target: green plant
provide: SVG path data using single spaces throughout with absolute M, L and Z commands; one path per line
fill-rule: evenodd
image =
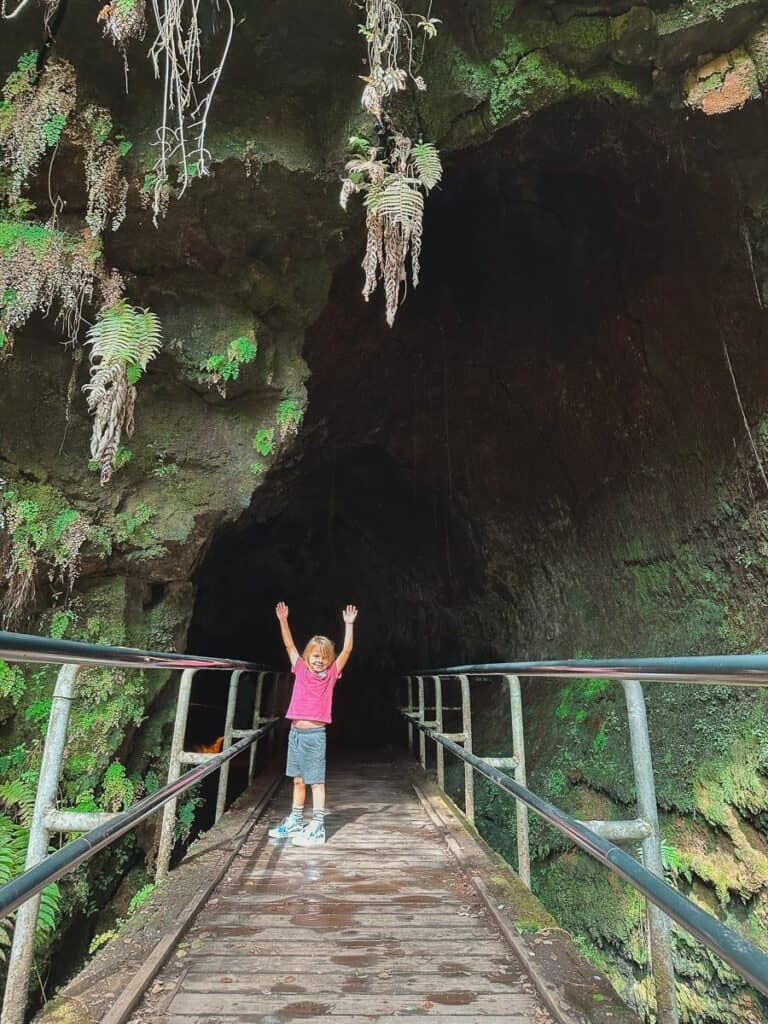
M 123 429 L 130 438 L 134 427 L 135 385 L 161 347 L 161 334 L 159 320 L 150 310 L 132 307 L 124 298 L 103 309 L 88 333 L 87 343 L 91 346 L 91 381 L 85 387 L 89 409 L 94 417 L 90 456 L 101 466 L 101 484 L 107 483 L 111 479 Z
M 257 459 L 250 464 L 250 472 L 255 476 L 260 476 L 264 473 L 265 469 L 265 464 Z
M 264 457 L 271 455 L 274 450 L 274 439 L 275 433 L 274 428 L 260 428 L 256 433 L 253 440 L 253 447 L 258 453 Z
M 280 402 L 277 412 L 277 422 L 282 440 L 289 435 L 297 433 L 303 416 L 301 408 L 297 401 L 293 399 L 286 399 Z
M 344 209 L 354 193 L 363 193 L 366 209 L 367 244 L 363 264 L 365 276 L 363 296 L 368 301 L 381 279 L 384 287 L 387 323 L 393 326 L 402 291 L 407 282 L 407 262 L 410 257 L 412 284 L 417 287 L 419 281 L 424 195 L 437 185 L 442 175 L 441 161 L 436 148 L 430 143 L 414 143 L 406 134 L 393 128 L 391 115 L 385 108 L 390 96 L 406 89 L 410 80 L 417 90 L 427 89 L 423 77 L 413 74 L 413 28 L 397 0 L 365 0 L 366 22 L 357 27 L 367 43 L 369 68 L 362 95 L 362 106 L 374 120 L 384 143 L 383 147 L 363 145 L 367 140 L 355 135 L 349 139 L 350 148 L 359 154 L 347 164 L 340 199 Z M 435 36 L 441 20 L 427 15 L 412 15 L 427 40 Z M 385 123 L 388 131 L 380 130 Z
M 64 609 L 64 610 L 59 609 L 52 612 L 49 634 L 52 638 L 57 639 L 63 638 L 75 619 L 76 617 L 73 611 Z
M 116 471 L 128 464 L 131 460 L 133 455 L 132 450 L 128 447 L 123 445 L 119 445 L 113 459 L 113 468 Z
M 95 935 L 89 945 L 88 950 L 89 956 L 95 953 L 113 939 L 117 937 L 119 930 L 119 924 L 117 928 L 106 930 Z M 122 920 L 118 918 L 116 924 L 118 921 L 122 925 Z
M 154 883 L 148 883 L 143 886 L 134 894 L 129 903 L 128 912 L 129 917 L 145 904 L 150 897 L 155 887 Z
M 125 512 L 116 514 L 114 518 L 114 529 L 113 533 L 114 539 L 117 543 L 124 543 L 135 536 L 143 527 L 149 524 L 154 515 L 153 511 L 145 502 L 140 502 L 132 513 Z
M 191 832 L 198 807 L 203 803 L 203 798 L 198 791 L 198 787 L 193 786 L 187 798 L 179 807 L 177 815 L 177 819 L 174 828 L 174 836 L 176 841 L 183 842 L 188 838 Z
M 9 487 L 0 496 L 0 527 L 5 527 L 4 533 L 0 534 L 0 580 L 7 584 L 1 604 L 4 622 L 9 623 L 23 616 L 34 601 L 41 569 L 47 566 L 49 577 L 58 579 L 70 591 L 79 571 L 80 551 L 87 537 L 89 524 L 76 509 L 70 507 L 62 495 L 45 485 Z
M 152 476 L 158 479 L 166 479 L 178 473 L 180 469 L 176 463 L 165 461 L 165 456 L 161 455 L 158 459 L 158 464 L 152 470 Z
M 108 767 L 104 777 L 101 803 L 106 810 L 117 811 L 125 809 L 132 804 L 134 797 L 134 784 L 127 778 L 124 766 L 116 760 Z
M 11 703 L 14 708 L 17 707 L 26 689 L 26 682 L 23 672 L 19 666 L 15 665 L 10 665 L 3 661 L 0 661 L 0 696 Z
M 224 397 L 226 393 L 226 384 L 230 381 L 238 379 L 240 372 L 241 366 L 252 362 L 257 357 L 258 345 L 245 336 L 240 336 L 229 344 L 225 353 L 215 353 L 202 362 L 200 367 L 209 377 L 209 382 L 217 388 Z

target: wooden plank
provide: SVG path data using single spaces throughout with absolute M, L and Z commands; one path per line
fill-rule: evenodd
M 478 995 L 468 990 L 447 990 L 439 985 L 431 995 L 413 997 L 407 994 L 395 994 L 378 998 L 373 1006 L 370 997 L 365 995 L 338 995 L 321 991 L 304 997 L 290 996 L 259 995 L 256 1006 L 253 995 L 228 992 L 221 985 L 208 992 L 187 992 L 185 986 L 172 1001 L 169 1012 L 176 1014 L 204 1014 L 221 1016 L 259 1013 L 298 1017 L 311 1013 L 330 1016 L 341 1015 L 381 1016 L 407 1014 L 429 1015 L 431 1011 L 449 1016 L 466 1016 L 479 1017 L 489 1013 L 507 1015 L 529 1011 L 537 1005 L 538 1000 L 527 994 L 502 995 Z
M 163 1016 L 161 1024 L 264 1024 L 264 1015 L 252 1012 L 244 1015 L 227 1016 L 217 1013 L 214 1017 L 193 1013 L 189 1015 L 174 1014 L 170 1016 Z M 303 1016 L 295 1019 L 301 1024 L 329 1024 L 329 1021 L 337 1021 L 341 1024 L 371 1024 L 373 1019 L 378 1024 L 403 1024 L 403 1017 L 385 1017 L 373 1012 L 375 1016 L 342 1016 L 335 1013 L 332 1017 L 324 1016 Z M 481 1024 L 516 1024 L 522 1022 L 534 1021 L 530 1009 L 522 1009 L 512 1014 L 496 1015 L 483 1015 Z M 447 1016 L 433 1011 L 428 1014 L 429 1024 L 458 1024 L 456 1015 Z M 466 1024 L 470 1018 L 464 1016 L 463 1020 Z M 283 1024 L 274 1017 L 275 1024 Z M 422 1012 L 418 1016 L 426 1015 Z
M 434 992 L 436 987 L 434 976 L 400 974 L 394 977 L 388 972 L 380 972 L 381 976 L 365 974 L 353 975 L 349 973 L 314 975 L 275 973 L 263 973 L 254 965 L 242 971 L 226 968 L 217 974 L 212 968 L 202 964 L 198 969 L 190 968 L 184 979 L 184 992 L 209 992 L 212 985 L 226 985 L 227 994 L 311 994 L 315 997 L 320 992 L 338 995 L 342 994 L 427 995 Z M 513 975 L 498 975 L 510 979 L 502 982 L 476 973 L 461 978 L 459 991 L 467 991 L 475 994 L 518 993 L 530 994 L 530 983 L 519 973 Z M 455 978 L 451 983 L 459 985 Z
M 430 957 L 399 961 L 395 961 L 386 955 L 339 954 L 320 960 L 310 954 L 281 957 L 278 965 L 273 959 L 264 961 L 235 949 L 225 956 L 218 948 L 215 955 L 205 952 L 189 954 L 185 961 L 190 973 L 198 970 L 198 965 L 206 967 L 213 973 L 223 973 L 254 970 L 256 964 L 265 974 L 279 970 L 285 975 L 325 975 L 343 967 L 352 978 L 364 974 L 417 976 L 423 974 L 443 975 L 449 972 L 453 978 L 480 974 L 484 976 L 520 972 L 519 962 L 511 958 L 462 955 L 461 960 L 450 960 L 444 957 Z

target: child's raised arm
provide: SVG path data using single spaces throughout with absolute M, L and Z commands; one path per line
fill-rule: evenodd
M 276 606 L 276 614 L 279 621 L 282 639 L 290 661 L 292 668 L 300 656 L 294 642 L 288 622 L 289 609 L 287 605 L 281 601 Z
M 343 646 L 341 651 L 336 660 L 336 663 L 339 674 L 341 673 L 348 660 L 353 648 L 353 637 L 354 623 L 358 613 L 358 609 L 353 605 L 349 604 L 342 612 L 342 616 L 345 624 L 345 630 Z

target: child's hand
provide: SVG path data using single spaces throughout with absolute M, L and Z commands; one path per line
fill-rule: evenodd
M 356 606 L 349 604 L 342 612 L 343 621 L 347 624 L 353 624 L 359 611 Z
M 287 621 L 289 613 L 289 607 L 282 601 L 277 604 L 275 609 L 277 618 L 282 622 Z

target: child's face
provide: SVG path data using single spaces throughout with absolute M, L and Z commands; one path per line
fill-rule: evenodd
M 314 647 L 310 652 L 307 659 L 309 667 L 313 672 L 320 673 L 326 670 L 330 665 L 332 660 L 320 647 Z

